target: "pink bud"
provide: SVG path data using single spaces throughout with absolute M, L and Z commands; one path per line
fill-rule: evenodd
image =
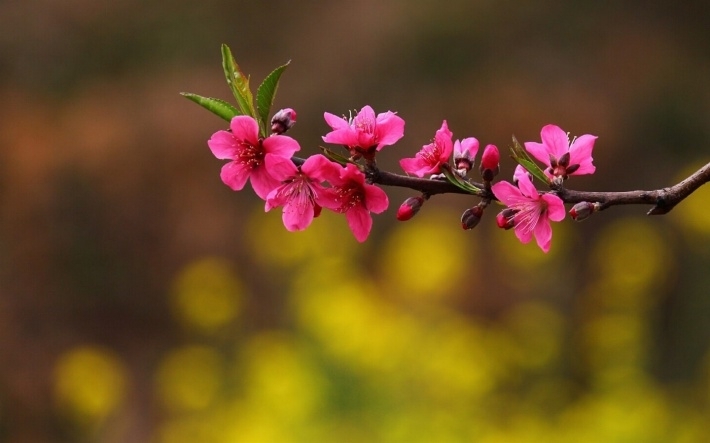
M 498 149 L 495 145 L 490 144 L 486 146 L 482 155 L 480 169 L 481 174 L 484 181 L 492 181 L 499 171 L 499 167 L 500 155 Z
M 292 127 L 296 122 L 296 113 L 293 109 L 289 108 L 285 108 L 278 111 L 273 117 L 271 121 L 271 129 L 272 133 L 277 134 L 283 134 Z
M 399 208 L 397 212 L 396 218 L 401 221 L 406 221 L 410 219 L 416 215 L 421 208 L 424 202 L 424 198 L 420 196 L 421 197 L 411 197 L 405 200 Z

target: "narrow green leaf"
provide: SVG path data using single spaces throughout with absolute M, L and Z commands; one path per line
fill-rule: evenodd
M 479 195 L 482 191 L 478 188 L 462 178 L 451 170 L 447 168 L 442 168 L 443 173 L 449 182 L 461 189 L 467 192 L 475 195 Z
M 222 44 L 221 50 L 222 54 L 222 62 L 225 75 L 228 84 L 235 98 L 240 109 L 244 115 L 248 115 L 257 118 L 253 102 L 253 96 L 249 87 L 249 78 L 243 74 L 235 60 L 229 48 L 226 44 Z
M 280 77 L 290 63 L 290 61 L 278 67 L 267 76 L 257 89 L 256 105 L 259 116 L 260 127 L 262 130 L 262 136 L 266 137 L 267 128 L 269 128 L 271 107 L 272 107 L 278 87 Z
M 319 145 L 319 148 L 324 154 L 327 158 L 340 164 L 344 166 L 349 163 L 354 163 L 346 157 L 336 153 L 329 149 Z
M 242 114 L 237 109 L 229 103 L 223 100 L 205 97 L 195 94 L 182 92 L 181 95 L 194 102 L 206 109 L 229 122 L 234 116 Z
M 510 149 L 512 158 L 534 176 L 547 185 L 549 184 L 549 180 L 542 169 L 534 162 L 525 149 L 524 149 L 515 136 L 512 137 L 513 145 Z

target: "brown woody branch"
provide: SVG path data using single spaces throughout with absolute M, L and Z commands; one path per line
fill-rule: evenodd
M 645 204 L 654 205 L 646 214 L 651 215 L 661 215 L 667 213 L 701 186 L 710 180 L 710 162 L 685 179 L 673 186 L 655 190 L 645 190 L 610 192 L 579 191 L 568 189 L 561 186 L 552 188 L 552 192 L 559 196 L 564 202 L 572 204 L 583 202 L 599 203 L 599 211 L 618 205 Z M 465 194 L 470 194 L 447 181 L 420 178 L 397 174 L 370 167 L 365 170 L 369 181 L 378 185 L 409 188 L 430 195 L 450 193 Z M 480 183 L 470 182 L 475 186 L 481 189 L 480 193 L 475 194 L 484 199 L 495 200 L 494 196 Z M 303 159 L 294 158 L 294 163 L 301 164 Z

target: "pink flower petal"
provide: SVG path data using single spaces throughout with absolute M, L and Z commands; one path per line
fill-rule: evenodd
M 518 187 L 523 195 L 533 200 L 538 200 L 539 196 L 538 192 L 528 175 L 524 173 L 524 175 L 518 177 Z
M 552 233 L 552 229 L 548 219 L 542 217 L 535 226 L 534 231 L 534 235 L 536 239 L 537 245 L 541 248 L 543 252 L 548 253 L 551 245 Z
M 326 112 L 324 114 L 324 118 L 328 124 L 334 130 L 349 128 L 350 126 L 349 122 L 345 118 Z
M 377 118 L 377 142 L 378 140 L 377 150 L 381 150 L 385 146 L 392 145 L 401 139 L 404 134 L 405 121 L 394 113 L 389 111 L 388 112 L 379 114 Z
M 543 144 L 545 145 L 548 153 L 553 155 L 557 158 L 559 158 L 569 150 L 569 140 L 568 136 L 560 127 L 551 124 L 543 127 L 541 131 L 541 136 Z M 549 155 L 546 164 L 549 164 Z
M 232 190 L 237 191 L 243 189 L 250 175 L 251 171 L 242 164 L 237 162 L 228 162 L 221 169 L 220 177 L 225 185 L 229 186 Z
M 300 231 L 305 229 L 310 225 L 314 218 L 314 208 L 312 204 L 298 199 L 291 200 L 284 205 L 282 220 L 285 226 L 288 231 Z
M 345 215 L 349 226 L 357 241 L 364 242 L 369 235 L 373 222 L 370 213 L 365 208 L 356 206 L 347 211 Z
M 339 176 L 339 172 L 341 168 L 340 165 L 328 159 L 323 154 L 317 154 L 308 158 L 301 167 L 302 171 L 311 178 L 319 182 L 327 181 L 328 177 L 332 177 L 334 175 Z
M 580 164 L 580 168 L 570 175 L 581 175 L 594 173 L 596 168 L 593 164 L 592 152 L 596 138 L 598 137 L 587 134 L 576 138 L 570 147 L 570 164 Z
M 230 123 L 230 127 L 235 138 L 246 142 L 252 146 L 257 146 L 259 135 L 258 124 L 254 118 L 247 116 L 235 116 Z
M 296 175 L 298 171 L 298 169 L 291 159 L 273 154 L 266 154 L 264 161 L 265 166 L 271 176 L 278 181 L 283 181 Z
M 231 132 L 220 130 L 213 134 L 211 138 L 207 142 L 210 149 L 216 158 L 225 160 L 229 159 L 230 160 L 234 158 L 238 149 L 238 144 Z
M 528 200 L 521 194 L 520 189 L 506 181 L 500 181 L 492 185 L 491 189 L 494 195 L 504 204 L 509 207 L 514 205 L 519 202 Z
M 566 211 L 563 202 L 558 196 L 550 194 L 543 194 L 541 197 L 544 201 L 547 206 L 547 210 L 546 212 L 547 216 L 550 220 L 558 222 L 564 219 L 566 215 Z
M 365 201 L 366 209 L 374 213 L 378 214 L 384 212 L 388 207 L 389 203 L 387 195 L 382 189 L 376 186 L 367 184 L 364 186 L 365 196 Z
M 525 142 L 524 145 L 526 150 L 536 159 L 542 163 L 549 166 L 550 164 L 550 158 L 549 153 L 547 147 L 543 143 L 531 142 Z
M 252 187 L 257 195 L 265 201 L 271 191 L 280 185 L 280 181 L 272 177 L 265 167 L 259 167 L 252 170 L 250 180 Z
M 289 158 L 293 156 L 296 152 L 300 150 L 300 146 L 296 140 L 290 137 L 281 135 L 273 135 L 264 139 L 262 143 L 263 145 L 264 152 L 278 155 Z

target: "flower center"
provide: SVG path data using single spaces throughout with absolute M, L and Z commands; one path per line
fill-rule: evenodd
M 345 185 L 333 188 L 336 195 L 336 201 L 341 204 L 337 211 L 342 213 L 346 212 L 352 208 L 361 204 L 364 199 L 364 195 L 360 187 L 353 183 L 349 183 Z
M 261 144 L 261 139 L 257 147 L 244 140 L 239 142 L 239 149 L 235 159 L 246 167 L 252 169 L 259 167 L 264 162 L 265 153 Z
M 374 134 L 375 130 L 376 122 L 369 118 L 356 118 L 354 122 L 354 127 L 357 131 L 368 134 Z
M 421 151 L 417 154 L 425 161 L 429 164 L 433 164 L 438 163 L 441 156 L 442 148 L 434 141 L 428 145 L 422 147 Z
M 537 224 L 541 216 L 547 212 L 547 203 L 542 199 L 535 202 L 525 202 L 513 206 L 513 208 L 519 210 L 514 216 L 515 224 L 516 229 L 522 230 L 524 232 L 532 232 Z

